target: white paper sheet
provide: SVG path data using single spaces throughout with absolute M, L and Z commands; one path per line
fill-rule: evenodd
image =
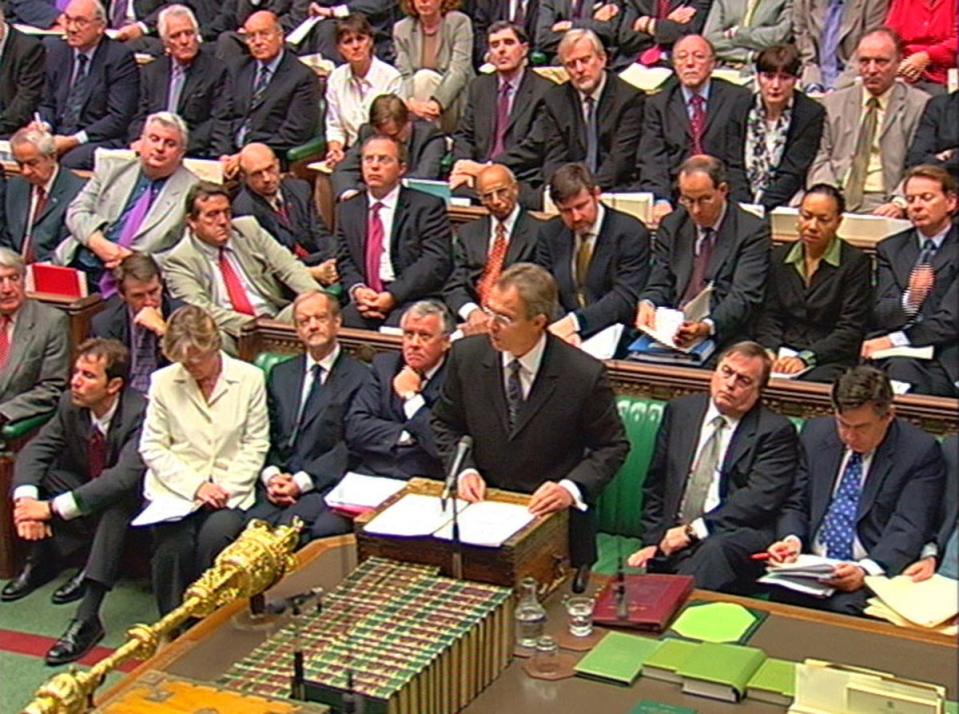
M 606 328 L 583 341 L 580 346 L 582 350 L 597 359 L 604 360 L 612 359 L 623 333 L 625 327 L 622 323 L 617 323 Z
M 323 19 L 321 16 L 308 17 L 302 22 L 287 35 L 286 40 L 289 44 L 296 45 L 300 44 L 306 37 L 315 25 Z
M 881 600 L 883 604 L 907 620 L 920 626 L 928 628 L 935 627 L 955 617 L 959 611 L 959 588 L 955 580 L 936 574 L 931 578 L 921 582 L 915 582 L 910 578 L 902 575 L 891 578 L 880 576 L 866 576 L 865 583 Z
M 458 514 L 461 542 L 465 544 L 492 547 L 499 547 L 514 534 L 534 520 L 535 516 L 529 512 L 525 505 L 491 501 L 482 501 L 470 505 L 466 510 Z M 434 532 L 435 537 L 446 540 L 452 540 L 452 520 Z
M 871 361 L 893 357 L 904 357 L 922 360 L 932 360 L 934 356 L 934 347 L 930 345 L 925 347 L 913 347 L 909 346 L 893 347 L 887 349 L 874 352 L 870 357 Z
M 131 526 L 145 526 L 167 522 L 175 522 L 181 520 L 200 508 L 201 504 L 197 502 L 191 502 L 184 499 L 174 499 L 158 499 L 150 502 L 131 522 Z
M 417 494 L 406 494 L 398 501 L 372 519 L 365 527 L 366 532 L 381 535 L 410 537 L 430 535 L 452 519 L 452 502 L 448 500 L 445 511 L 441 507 L 440 497 Z M 465 501 L 457 500 L 457 509 L 461 515 L 469 504 Z
M 345 507 L 376 508 L 388 499 L 405 488 L 407 481 L 380 476 L 362 474 L 354 472 L 347 472 L 337 485 L 325 496 L 325 502 L 332 507 Z

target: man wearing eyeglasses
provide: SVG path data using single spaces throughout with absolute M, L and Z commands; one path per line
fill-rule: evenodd
M 475 186 L 481 202 L 490 214 L 462 226 L 458 230 L 453 272 L 444 289 L 444 298 L 447 305 L 463 324 L 462 329 L 470 335 L 486 331 L 488 320 L 481 308 L 499 275 L 513 263 L 535 261 L 538 233 L 542 222 L 534 217 L 518 204 L 519 185 L 512 172 L 503 165 L 492 164 L 483 168 L 477 176 Z
M 655 309 L 659 306 L 681 309 L 708 286 L 712 287 L 709 316 L 700 321 L 685 321 L 678 329 L 674 339 L 678 346 L 691 346 L 707 338 L 713 339 L 719 349 L 745 338 L 753 315 L 763 300 L 771 244 L 769 226 L 727 198 L 729 190 L 725 168 L 719 159 L 698 154 L 685 161 L 679 169 L 678 181 L 680 209 L 668 215 L 659 227 L 653 247 L 654 261 L 647 286 L 640 296 L 636 319 L 636 326 L 655 327 Z
M 47 46 L 45 87 L 38 114 L 43 126 L 54 135 L 55 146 L 62 166 L 73 169 L 92 169 L 94 153 L 97 148 L 119 148 L 125 145 L 128 129 L 136 114 L 139 95 L 139 73 L 132 51 L 120 43 L 105 36 L 108 24 L 105 10 L 98 0 L 71 0 L 63 12 L 65 39 L 53 39 Z
M 575 568 L 596 562 L 596 499 L 627 457 L 629 446 L 603 364 L 550 333 L 547 328 L 557 308 L 557 287 L 551 276 L 542 267 L 520 262 L 502 272 L 487 297 L 488 336 L 479 335 L 457 340 L 452 350 L 443 391 L 433 410 L 432 426 L 441 455 L 449 461 L 461 436 L 469 434 L 475 443 L 459 475 L 459 496 L 471 502 L 483 500 L 488 486 L 531 494 L 528 508 L 537 517 L 570 509 L 570 557 Z
M 764 348 L 754 341 L 735 344 L 723 353 L 711 378 L 709 393 L 676 398 L 667 404 L 656 438 L 655 448 L 643 489 L 642 548 L 629 557 L 629 566 L 693 576 L 696 587 L 727 592 L 748 592 L 763 566 L 749 556 L 764 550 L 775 534 L 776 518 L 782 505 L 790 494 L 799 453 L 798 438 L 791 421 L 762 406 L 761 395 L 768 379 L 772 363 Z

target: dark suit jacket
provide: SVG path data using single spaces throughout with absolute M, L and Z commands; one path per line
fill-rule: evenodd
M 0 136 L 6 137 L 25 125 L 29 124 L 40 102 L 44 81 L 45 50 L 41 42 L 20 32 L 8 24 L 6 28 L 7 36 L 3 52 L 0 56 Z
M 569 82 L 549 88 L 544 95 L 544 105 L 532 132 L 522 142 L 505 153 L 499 160 L 520 176 L 537 170 L 542 181 L 548 181 L 556 169 L 567 163 L 586 161 L 585 124 L 579 93 Z M 635 156 L 643 129 L 644 106 L 644 94 L 633 87 L 611 72 L 607 72 L 606 83 L 596 109 L 598 132 L 598 165 L 594 179 L 605 191 L 630 185 L 636 171 Z
M 177 113 L 187 124 L 189 131 L 188 155 L 192 157 L 211 156 L 210 141 L 214 117 L 222 111 L 225 102 L 224 87 L 226 79 L 226 67 L 213 53 L 212 49 L 202 48 L 186 72 L 185 79 L 177 106 Z M 146 117 L 153 113 L 166 110 L 171 76 L 171 59 L 167 54 L 142 67 L 138 115 L 130 127 L 129 136 L 130 141 L 136 140 L 141 135 Z
M 513 21 L 509 14 L 510 0 L 475 0 L 468 9 L 462 2 L 459 9 L 471 17 L 473 24 L 474 44 L 473 63 L 476 68 L 484 64 L 488 46 L 487 35 L 489 27 L 495 22 L 504 20 Z M 536 19 L 538 14 L 539 0 L 527 0 L 524 17 L 523 28 L 528 38 L 531 51 L 535 42 Z
M 790 494 L 799 454 L 797 432 L 789 420 L 758 403 L 742 418 L 731 438 L 720 469 L 720 505 L 702 516 L 709 533 L 721 533 L 743 528 L 766 530 L 772 536 L 780 507 Z M 654 451 L 643 488 L 642 540 L 645 546 L 658 544 L 668 529 L 679 524 L 679 512 L 695 456 L 703 420 L 709 407 L 710 396 L 701 394 L 677 398 L 667 404 L 657 433 Z
M 877 246 L 877 276 L 876 299 L 873 312 L 874 326 L 882 335 L 902 329 L 915 347 L 931 345 L 935 346 L 935 357 L 945 370 L 952 382 L 959 380 L 959 226 L 954 224 L 932 261 L 935 277 L 933 291 L 925 300 L 917 318 L 910 323 L 901 303 L 903 293 L 908 287 L 910 274 L 919 256 L 920 246 L 916 231 L 911 229 L 883 239 Z
M 21 22 L 36 27 L 46 29 L 51 27 L 64 11 L 57 8 L 56 2 L 52 0 L 10 0 L 8 5 L 12 14 Z M 157 15 L 165 4 L 164 0 L 132 0 L 136 17 L 152 30 L 156 29 Z M 112 3 L 108 1 L 103 3 L 108 19 L 110 15 Z
M 55 415 L 19 453 L 14 467 L 13 488 L 28 485 L 37 486 L 43 493 L 43 479 L 50 470 L 60 470 L 72 473 L 84 484 L 71 492 L 83 514 L 95 513 L 122 499 L 137 498 L 142 490 L 142 483 L 145 467 L 139 453 L 140 434 L 146 407 L 146 398 L 131 389 L 125 389 L 120 396 L 118 406 L 106 435 L 107 453 L 104 470 L 98 478 L 90 479 L 88 446 L 92 425 L 89 409 L 73 405 L 69 391 L 60 397 Z
M 784 345 L 800 351 L 807 350 L 815 353 L 817 367 L 831 362 L 854 367 L 857 363 L 872 304 L 871 259 L 864 252 L 841 240 L 839 267 L 835 267 L 822 260 L 808 287 L 793 265 L 784 262 L 793 244 L 780 245 L 773 249 L 766 287 L 766 298 L 759 313 L 755 337 L 764 347 L 775 352 Z
M 320 120 L 319 110 L 320 92 L 317 76 L 290 51 L 286 50 L 260 99 L 254 104 L 252 100 L 254 83 L 258 69 L 258 63 L 248 56 L 228 66 L 227 78 L 224 88 L 225 104 L 222 118 L 215 116 L 211 134 L 211 147 L 214 155 L 232 154 L 239 148 L 234 138 L 246 119 L 250 117 L 250 128 L 244 143 L 261 142 L 267 144 L 282 158 L 287 150 L 310 140 L 316 132 Z
M 638 155 L 640 190 L 652 192 L 657 199 L 674 200 L 674 185 L 680 164 L 692 154 L 692 137 L 688 112 L 679 82 L 672 78 L 663 90 L 656 94 L 648 103 Z M 706 106 L 706 125 L 702 141 L 704 152 L 722 160 L 726 166 L 731 198 L 746 203 L 751 199 L 743 167 L 744 126 L 753 96 L 748 91 L 722 79 L 710 79 L 709 97 Z
M 730 201 L 727 205 L 726 214 L 719 228 L 714 249 L 705 273 L 706 281 L 713 284 L 710 318 L 714 321 L 717 347 L 744 338 L 750 332 L 750 323 L 763 300 L 769 263 L 770 230 L 767 224 Z M 664 217 L 654 240 L 652 269 L 646 289 L 640 297 L 658 306 L 677 307 L 692 275 L 696 235 L 695 223 L 683 207 Z
M 578 302 L 573 266 L 576 238 L 558 216 L 551 219 L 541 229 L 536 261 L 554 276 L 559 292 L 559 301 L 563 312 L 574 312 L 580 324 L 580 334 L 584 339 L 615 323 L 632 324 L 639 295 L 646 287 L 650 265 L 650 233 L 640 221 L 625 213 L 605 207 L 605 215 L 595 243 L 586 278 L 586 306 L 581 308 Z
M 711 5 L 711 0 L 669 0 L 669 13 L 683 6 L 687 6 L 697 9 L 690 23 L 682 24 L 659 18 L 655 25 L 655 35 L 635 32 L 633 26 L 636 20 L 641 16 L 656 17 L 658 6 L 658 0 L 626 0 L 622 7 L 622 18 L 619 26 L 618 41 L 620 54 L 634 61 L 639 54 L 657 44 L 669 48 L 681 37 L 692 34 L 701 34 Z
M 959 91 L 951 94 L 932 98 L 926 105 L 906 158 L 906 169 L 920 164 L 942 165 L 959 181 Z M 948 149 L 952 149 L 952 155 L 944 162 L 935 156 Z
M 394 217 L 390 242 L 390 252 L 396 279 L 386 287 L 398 304 L 439 295 L 450 273 L 452 266 L 451 230 L 444 200 L 415 190 L 401 188 Z M 339 204 L 336 225 L 337 265 L 344 291 L 348 294 L 354 286 L 366 284 L 365 265 L 365 252 L 369 196 L 365 191 Z
M 891 577 L 917 559 L 923 546 L 935 532 L 943 488 L 944 464 L 940 447 L 935 438 L 897 417 L 892 423 L 883 441 L 875 451 L 869 471 L 866 475 L 856 515 L 856 533 L 869 558 L 881 564 Z M 801 434 L 804 458 L 798 471 L 794 491 L 783 510 L 777 528 L 779 537 L 794 535 L 801 539 L 805 551 L 809 552 L 831 501 L 845 448 L 839 438 L 834 417 L 823 417 L 806 422 Z
M 609 52 L 616 43 L 616 34 L 620 19 L 619 15 L 608 21 L 599 21 L 592 18 L 592 3 L 581 2 L 582 9 L 580 18 L 573 18 L 572 12 L 575 0 L 541 0 L 537 9 L 535 38 L 530 38 L 531 43 L 535 42 L 535 49 L 545 53 L 553 64 L 560 64 L 555 58 L 559 43 L 564 33 L 551 31 L 555 23 L 570 19 L 573 28 L 582 29 L 589 29 L 595 32 Z
M 444 288 L 444 300 L 452 312 L 458 316 L 459 310 L 469 303 L 480 304 L 476 288 L 486 266 L 490 248 L 491 217 L 487 215 L 459 227 L 455 238 L 453 271 Z M 521 208 L 509 240 L 503 268 L 519 262 L 535 262 L 539 232 L 542 222 Z
M 446 138 L 433 123 L 414 119 L 407 144 L 407 170 L 404 176 L 408 178 L 435 180 L 440 178 L 442 161 L 446 151 Z M 376 133 L 371 124 L 367 123 L 360 127 L 357 140 L 347 151 L 342 162 L 337 165 L 331 175 L 331 179 L 334 195 L 338 196 L 348 190 L 360 190 L 364 188 L 361 172 L 361 154 L 363 142 Z
M 938 554 L 938 562 L 941 563 L 949 539 L 959 524 L 959 514 L 957 510 L 959 506 L 959 436 L 951 435 L 942 441 L 941 445 L 945 466 L 945 480 L 944 491 L 936 535 Z
M 64 221 L 67 208 L 86 182 L 67 168 L 61 166 L 43 209 L 32 231 L 32 244 L 38 261 L 47 260 L 54 249 L 70 235 Z M 26 233 L 32 187 L 24 178 L 16 176 L 8 180 L 3 210 L 3 224 L 0 228 L 0 244 L 10 248 L 18 253 L 22 252 L 24 238 Z
M 820 103 L 797 91 L 794 95 L 794 102 L 791 120 L 786 136 L 786 142 L 779 165 L 774 169 L 772 178 L 762 197 L 761 204 L 769 211 L 778 206 L 788 203 L 796 193 L 804 188 L 806 175 L 818 151 L 826 112 Z
M 448 464 L 462 434 L 472 435 L 475 444 L 463 468 L 476 468 L 489 486 L 528 493 L 534 492 L 543 482 L 568 479 L 577 485 L 590 509 L 584 513 L 571 509 L 570 546 L 574 566 L 595 560 L 595 502 L 624 461 L 630 449 L 603 363 L 549 334 L 541 364 L 529 395 L 520 409 L 514 430 L 509 431 L 501 353 L 494 350 L 485 334 L 458 340 L 452 348 L 446 383 L 433 411 L 432 424 L 441 453 Z
M 106 301 L 102 310 L 92 317 L 91 324 L 91 335 L 95 337 L 114 339 L 120 342 L 129 349 L 133 347 L 131 343 L 131 321 L 126 303 L 119 294 L 115 294 Z M 179 300 L 170 298 L 164 290 L 161 305 L 161 313 L 168 318 L 173 312 L 184 304 Z M 157 369 L 171 364 L 162 353 L 162 340 L 158 338 L 156 342 Z
M 313 199 L 311 186 L 304 180 L 291 177 L 281 179 L 281 191 L 289 222 L 285 222 L 262 197 L 243 186 L 232 202 L 234 216 L 252 215 L 263 228 L 294 254 L 301 255 L 305 265 L 316 265 L 334 256 L 334 240 L 317 211 Z
M 310 5 L 315 2 L 321 7 L 345 6 L 349 14 L 363 14 L 372 27 L 374 39 L 374 53 L 377 58 L 390 64 L 394 64 L 395 54 L 392 39 L 392 26 L 404 17 L 398 3 L 390 0 L 292 0 L 292 8 L 280 19 L 286 35 L 307 19 Z M 320 51 L 328 59 L 340 64 L 343 60 L 335 45 L 335 26 L 331 23 L 319 22 L 309 33 L 298 47 L 298 54 L 302 55 Z M 285 3 L 290 0 L 280 0 Z
M 495 138 L 495 121 L 498 99 L 499 76 L 494 74 L 477 76 L 469 83 L 466 106 L 453 138 L 453 155 L 456 160 L 467 159 L 477 161 L 486 161 Z M 536 118 L 540 112 L 545 94 L 555 84 L 528 68 L 524 73 L 513 99 L 508 125 L 504 139 L 504 147 L 507 151 L 524 139 L 530 132 Z
M 282 19 L 292 8 L 293 0 L 265 0 L 256 4 L 248 0 L 191 0 L 187 4 L 194 8 L 204 39 L 215 40 L 221 33 L 235 31 L 243 25 L 248 17 L 256 11 L 265 10 L 272 12 Z
M 118 147 L 125 143 L 129 126 L 136 114 L 139 92 L 139 71 L 132 52 L 122 44 L 104 37 L 97 47 L 88 70 L 85 100 L 80 114 L 78 130 L 86 131 L 89 142 Z M 54 133 L 63 133 L 71 129 L 63 125 L 74 67 L 74 52 L 63 40 L 57 39 L 47 45 L 46 77 L 43 97 L 39 111 L 42 118 L 49 123 Z
M 403 409 L 403 402 L 393 389 L 392 380 L 404 366 L 401 353 L 376 354 L 372 363 L 372 378 L 356 394 L 346 420 L 346 439 L 354 469 L 362 472 L 407 479 L 414 477 L 443 478 L 443 470 L 430 422 L 430 413 L 438 398 L 447 373 L 447 363 L 442 364 L 429 380 L 421 393 L 425 403 L 409 420 Z M 412 436 L 414 442 L 404 445 L 397 444 L 403 431 Z
M 297 418 L 305 373 L 306 358 L 303 354 L 274 366 L 267 380 L 267 394 L 271 427 L 271 447 L 266 460 L 266 465 L 276 465 L 282 472 L 293 473 L 303 471 L 309 474 L 317 491 L 323 492 L 331 488 L 348 469 L 348 452 L 344 439 L 345 419 L 356 394 L 371 381 L 369 368 L 341 351 L 316 399 L 308 403 L 300 422 L 296 437 L 291 446 L 290 439 L 297 427 Z

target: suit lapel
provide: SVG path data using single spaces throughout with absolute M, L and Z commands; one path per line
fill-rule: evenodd
M 573 120 L 576 148 L 581 152 L 585 152 L 586 147 L 584 140 L 586 130 L 582 107 L 580 100 L 579 94 L 571 83 L 567 83 L 567 95 L 570 114 Z M 597 107 L 597 123 L 599 112 Z
M 533 71 L 531 68 L 526 68 L 523 73 L 520 83 L 514 94 L 513 101 L 511 106 L 507 124 L 507 132 L 511 131 L 514 123 L 525 107 L 532 90 L 532 81 L 529 74 Z M 494 85 L 498 88 L 498 84 Z
M 30 300 L 26 300 L 18 312 L 10 344 L 10 350 L 5 364 L 0 372 L 0 393 L 5 392 L 9 383 L 24 360 L 24 356 L 27 352 L 31 341 L 36 333 L 36 319 L 34 303 Z
M 898 439 L 899 431 L 897 423 L 893 420 L 883 441 L 874 453 L 869 469 L 864 481 L 857 509 L 856 518 L 858 522 L 870 510 L 878 492 L 891 467 L 894 462 Z
M 937 276 L 946 268 L 957 264 L 959 256 L 959 228 L 954 223 L 947 234 L 942 244 L 934 256 L 932 261 L 932 265 Z
M 695 225 L 688 213 L 685 219 L 677 231 L 676 236 L 676 246 L 672 256 L 675 266 L 676 283 L 675 301 L 678 302 L 685 291 L 692 274 L 696 235 Z
M 682 469 L 681 474 L 683 481 L 680 485 L 680 489 L 685 489 L 685 482 L 692 469 L 693 463 L 697 455 L 697 449 L 701 430 L 710 401 L 708 396 L 703 395 L 700 399 L 698 404 L 694 405 L 689 420 L 684 424 L 679 424 L 680 430 L 676 437 L 679 443 L 676 453 L 684 454 L 681 465 Z M 727 455 L 732 450 L 727 448 Z
M 881 141 L 892 125 L 898 122 L 900 113 L 905 109 L 905 87 L 898 82 L 894 84 L 884 115 L 882 125 L 880 128 L 879 135 Z
M 183 200 L 182 196 L 186 182 L 184 179 L 188 176 L 185 169 L 181 167 L 172 175 L 168 179 L 155 199 L 143 221 L 139 227 L 133 239 L 147 233 L 172 213 L 182 204 Z
M 672 116 L 676 126 L 681 128 L 687 137 L 691 137 L 691 128 L 684 97 L 681 90 L 681 86 L 677 83 L 670 98 L 669 103 L 670 107 L 669 112 Z
M 390 258 L 396 275 L 399 276 L 402 271 L 402 262 L 400 261 L 398 236 L 401 235 L 401 231 L 409 213 L 409 196 L 406 188 L 401 188 L 398 195 L 396 207 L 391 228 L 391 233 L 389 237 L 390 245 Z
M 523 255 L 531 259 L 535 256 L 535 247 L 537 227 L 533 224 L 531 219 L 525 211 L 521 209 L 513 228 L 509 241 L 506 257 L 506 264 L 510 265 L 520 260 Z
M 557 258 L 552 268 L 555 272 L 556 281 L 562 295 L 562 302 L 568 305 L 575 304 L 575 277 L 572 270 L 572 256 L 576 239 L 573 233 L 564 226 L 559 234 L 557 244 Z
M 839 477 L 839 470 L 845 451 L 845 447 L 838 437 L 836 430 L 832 429 L 822 443 L 818 445 L 822 456 L 821 473 L 816 472 L 809 475 L 813 489 L 810 505 L 810 528 L 809 538 L 811 542 L 818 532 L 823 518 L 831 501 L 834 488 Z
M 482 363 L 482 375 L 488 391 L 492 396 L 494 404 L 494 410 L 500 420 L 503 432 L 509 436 L 510 432 L 508 420 L 508 411 L 505 394 L 505 378 L 503 373 L 501 353 L 490 348 Z
M 717 233 L 715 244 L 705 272 L 706 280 L 713 280 L 729 255 L 737 236 L 737 228 L 736 203 L 728 201 L 725 215 Z
M 705 120 L 703 135 L 709 132 L 715 119 L 720 113 L 727 99 L 724 87 L 716 80 L 710 82 L 709 98 L 706 105 Z
M 16 251 L 20 252 L 23 247 L 23 241 L 26 231 L 26 223 L 29 211 L 32 185 L 21 179 L 8 184 L 7 204 L 16 207 L 25 207 L 25 210 L 16 210 L 7 216 L 8 226 Z
M 592 255 L 588 266 L 586 283 L 591 288 L 595 288 L 595 293 L 602 293 L 604 284 L 608 278 L 612 279 L 615 275 L 615 270 L 609 265 L 615 250 L 613 244 L 614 236 L 609 224 L 612 220 L 611 211 L 607 209 L 594 243 Z
M 511 439 L 520 433 L 533 416 L 540 412 L 544 405 L 551 397 L 556 388 L 560 376 L 554 368 L 554 360 L 552 338 L 547 335 L 543 357 L 537 374 L 526 400 L 521 406 L 518 413 L 515 427 L 511 435 Z M 500 390 L 502 393 L 503 389 L 501 382 Z

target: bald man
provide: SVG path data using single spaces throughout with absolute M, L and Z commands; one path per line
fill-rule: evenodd
M 489 291 L 501 272 L 510 265 L 520 262 L 533 262 L 536 256 L 537 239 L 542 223 L 518 204 L 519 185 L 512 172 L 504 166 L 492 163 L 480 171 L 476 178 L 475 189 L 479 199 L 490 214 L 464 225 L 458 230 L 453 272 L 444 289 L 444 300 L 469 335 L 486 331 L 488 321 L 481 308 Z
M 38 113 L 46 128 L 53 134 L 57 152 L 64 167 L 75 169 L 92 169 L 94 153 L 97 147 L 118 148 L 125 146 L 128 130 L 137 112 L 139 93 L 139 72 L 132 52 L 123 45 L 105 36 L 107 21 L 104 7 L 96 0 L 71 0 L 63 12 L 66 22 L 64 39 L 47 38 L 46 68 L 43 95 Z
M 239 168 L 243 185 L 232 204 L 234 216 L 252 215 L 265 230 L 309 268 L 312 276 L 324 285 L 329 285 L 337 280 L 334 255 L 334 239 L 316 210 L 310 185 L 305 181 L 292 177 L 281 177 L 279 161 L 270 146 L 256 142 L 245 146 L 239 153 Z
M 283 30 L 275 13 L 260 10 L 249 16 L 243 26 L 250 55 L 230 64 L 225 88 L 226 106 L 222 116 L 214 121 L 211 142 L 213 152 L 221 157 L 228 174 L 235 174 L 239 167 L 238 149 L 252 142 L 264 142 L 282 159 L 288 150 L 311 139 L 318 127 L 320 91 L 317 76 L 292 53 L 285 50 Z

